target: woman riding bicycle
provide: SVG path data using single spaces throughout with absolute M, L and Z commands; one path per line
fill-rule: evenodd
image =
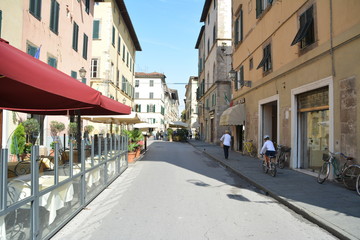
M 260 152 L 260 155 L 264 155 L 264 159 L 268 167 L 269 167 L 270 157 L 276 156 L 275 155 L 276 153 L 275 148 L 273 143 L 268 135 L 265 135 L 264 137 L 264 141 L 265 141 L 262 148 Z

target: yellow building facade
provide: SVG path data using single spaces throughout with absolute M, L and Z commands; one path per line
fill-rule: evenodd
M 359 99 L 357 99 L 360 55 L 360 14 L 360 2 L 355 0 L 341 1 L 322 1 L 310 0 L 288 1 L 276 1 L 234 0 L 232 5 L 233 23 L 233 69 L 238 73 L 233 85 L 233 105 L 242 104 L 245 108 L 246 121 L 233 126 L 235 150 L 243 151 L 242 141 L 252 141 L 257 149 L 261 148 L 263 135 L 269 135 L 274 142 L 291 147 L 291 159 L 288 167 L 296 169 L 303 169 L 310 174 L 317 171 L 322 164 L 322 155 L 328 151 L 341 152 L 355 158 L 359 153 Z

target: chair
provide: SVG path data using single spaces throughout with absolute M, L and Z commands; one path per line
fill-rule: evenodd
M 14 171 L 17 176 L 22 175 L 30 174 L 31 172 L 31 162 L 29 161 L 20 161 L 15 167 Z
M 21 240 L 26 238 L 26 234 L 23 228 L 28 227 L 24 225 L 30 223 L 30 209 L 25 207 L 18 208 L 12 211 L 6 215 L 5 220 L 6 235 L 7 239 L 16 239 Z M 18 179 L 14 179 L 9 181 L 7 191 L 7 205 L 10 205 L 24 198 L 29 194 L 31 187 L 27 182 Z

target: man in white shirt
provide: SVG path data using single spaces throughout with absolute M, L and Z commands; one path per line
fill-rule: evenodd
M 229 134 L 229 130 L 226 130 L 224 135 L 220 138 L 220 140 L 223 144 L 224 153 L 225 157 L 225 159 L 228 159 L 229 152 L 229 148 L 231 145 L 231 135 Z
M 275 148 L 273 143 L 268 135 L 265 135 L 264 137 L 264 141 L 265 141 L 262 148 L 260 152 L 260 155 L 263 155 L 264 153 L 264 160 L 266 161 L 267 165 L 268 166 L 269 166 L 270 158 L 270 156 L 275 156 L 276 153 Z

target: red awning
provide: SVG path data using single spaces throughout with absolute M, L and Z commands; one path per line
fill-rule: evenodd
M 130 114 L 131 110 L 130 107 L 103 96 L 100 92 L 90 87 L 37 59 L 11 46 L 5 41 L 0 38 L 0 108 L 10 110 L 50 115 L 58 114 L 65 115 L 72 112 L 77 109 L 83 109 L 80 113 L 90 115 L 94 114 L 98 115 L 121 114 Z

